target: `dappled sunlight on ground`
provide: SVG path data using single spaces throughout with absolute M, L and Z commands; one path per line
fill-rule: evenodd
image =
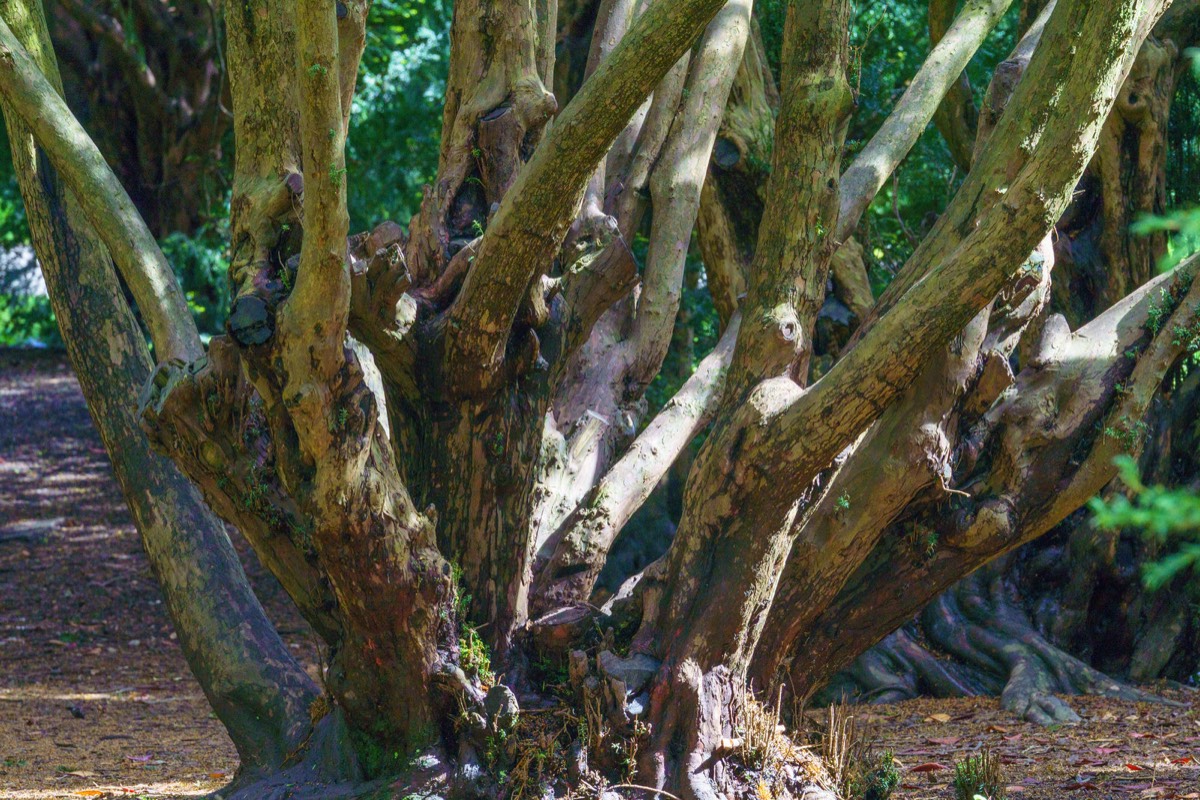
M 184 663 L 148 564 L 75 381 L 61 355 L 0 353 L 0 798 L 131 797 L 186 797 L 207 794 L 230 780 L 238 765 L 236 753 Z M 313 660 L 311 639 L 283 596 L 251 559 L 248 566 L 259 580 L 267 607 L 280 622 L 288 642 L 307 664 Z
M 237 769 L 237 755 L 184 663 L 151 573 L 75 383 L 60 356 L 0 353 L 0 800 L 94 797 L 183 798 L 203 795 L 227 783 Z M 1078 726 L 1047 729 L 1018 721 L 993 699 L 923 700 L 853 710 L 868 738 L 891 751 L 905 768 L 896 800 L 949 800 L 954 762 L 988 747 L 1001 757 L 1010 800 L 1100 800 L 1104 798 L 1200 798 L 1200 695 L 1180 689 L 1164 689 L 1185 707 L 1110 702 L 1094 698 L 1069 699 L 1084 721 Z M 266 607 L 303 663 L 315 673 L 316 654 L 312 638 L 281 591 L 251 557 L 245 560 Z

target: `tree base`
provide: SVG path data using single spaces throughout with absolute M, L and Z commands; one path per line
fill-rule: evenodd
M 393 776 L 371 780 L 363 772 L 347 727 L 337 711 L 322 718 L 293 763 L 271 775 L 242 772 L 229 786 L 209 796 L 210 800 L 379 800 L 414 796 L 452 800 L 495 800 L 593 797 L 599 800 L 627 800 L 638 796 L 695 800 L 758 800 L 766 790 L 773 797 L 806 800 L 837 800 L 836 780 L 811 748 L 786 736 L 775 714 L 736 689 L 723 668 L 701 681 L 703 693 L 671 690 L 666 693 L 673 712 L 663 719 L 658 737 L 647 720 L 654 714 L 645 691 L 657 666 L 640 657 L 622 659 L 605 650 L 597 660 L 575 651 L 568 675 L 551 688 L 553 695 L 525 695 L 523 709 L 503 728 L 490 721 L 473 720 L 468 709 L 442 727 L 454 733 L 443 742 L 405 760 Z M 673 744 L 681 739 L 691 743 L 689 754 L 679 758 Z M 648 773 L 644 765 L 657 761 L 667 764 L 667 770 Z M 514 696 L 501 688 L 491 694 Z M 674 713 L 686 707 L 698 713 Z
M 895 632 L 858 659 L 852 667 L 835 678 L 819 696 L 821 700 L 842 699 L 881 703 L 914 698 L 922 694 L 945 697 L 999 694 L 1002 707 L 1027 720 L 1043 725 L 1079 723 L 1080 718 L 1060 695 L 1095 695 L 1136 702 L 1170 702 L 1111 678 L 1049 642 L 1033 625 L 1012 596 L 1004 580 L 1003 558 L 964 579 L 931 603 L 915 622 Z

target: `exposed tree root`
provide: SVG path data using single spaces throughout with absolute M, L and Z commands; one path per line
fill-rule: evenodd
M 1053 645 L 1034 626 L 1017 602 L 1004 576 L 1005 559 L 999 559 L 960 582 L 929 605 L 912 625 L 896 632 L 867 653 L 830 685 L 826 692 L 876 702 L 892 702 L 926 693 L 941 697 L 1000 693 L 1002 707 L 1032 722 L 1046 725 L 1078 722 L 1080 718 L 1059 695 L 1091 694 L 1138 702 L 1168 702 L 1113 679 Z

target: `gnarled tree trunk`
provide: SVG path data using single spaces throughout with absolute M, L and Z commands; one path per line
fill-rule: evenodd
M 237 151 L 232 185 L 230 330 L 201 349 L 161 253 L 98 153 L 9 28 L 0 25 L 0 98 L 46 153 L 138 298 L 159 360 L 143 394 L 141 422 L 151 441 L 189 476 L 220 515 L 240 528 L 328 647 L 330 659 L 306 739 L 238 797 L 352 796 L 376 790 L 498 795 L 503 776 L 530 775 L 529 744 L 549 737 L 566 757 L 541 777 L 553 793 L 633 781 L 695 800 L 751 791 L 748 774 L 796 794 L 818 788 L 730 755 L 755 706 L 753 694 L 787 676 L 802 692 L 829 677 L 958 578 L 1057 524 L 1112 478 L 1111 458 L 1137 430 L 1170 367 L 1191 342 L 1145 325 L 1160 289 L 1171 297 L 1170 324 L 1191 324 L 1200 294 L 1185 269 L 1146 285 L 1075 333 L 1039 320 L 1052 286 L 1047 238 L 1099 144 L 1113 103 L 1164 0 L 1062 0 L 1038 22 L 1007 115 L 985 122 L 965 186 L 877 305 L 864 292 L 848 239 L 863 210 L 914 143 L 1007 3 L 968 2 L 881 130 L 843 174 L 843 137 L 852 108 L 846 0 L 789 4 L 777 112 L 748 0 L 603 0 L 596 4 L 458 2 L 438 175 L 407 232 L 391 223 L 349 237 L 343 148 L 369 1 L 268 0 L 227 10 L 228 64 Z M 721 343 L 654 418 L 643 421 L 646 389 L 663 366 L 679 311 L 686 256 L 697 220 L 725 324 Z M 704 429 L 708 436 L 689 469 L 680 525 L 667 553 L 598 607 L 594 589 L 619 531 Z M 565 665 L 583 730 L 538 731 L 547 665 Z M 863 325 L 822 354 L 814 346 L 831 270 Z M 555 70 L 557 32 L 593 22 L 585 65 Z M 259 701 L 290 710 L 308 705 L 310 688 L 285 683 Z M 354 342 L 371 354 L 382 376 L 382 399 L 368 389 Z M 913 558 L 913 536 L 935 527 L 940 543 L 926 558 Z M 1032 354 L 1014 376 L 1009 360 L 1020 345 Z M 32 203 L 46 188 L 25 182 Z

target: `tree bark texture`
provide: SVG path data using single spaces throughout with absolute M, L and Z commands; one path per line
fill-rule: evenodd
M 1112 478 L 1111 456 L 1130 449 L 1191 339 L 1199 296 L 1188 264 L 1161 278 L 1135 269 L 1075 325 L 1047 313 L 1059 284 L 1050 234 L 1083 175 L 1118 174 L 1124 194 L 1160 198 L 1161 184 L 1137 176 L 1162 164 L 1148 137 L 1162 126 L 1149 101 L 1169 47 L 1148 34 L 1164 7 L 1162 0 L 1061 0 L 1033 23 L 1018 53 L 1020 79 L 985 98 L 965 186 L 877 304 L 853 233 L 859 217 L 930 121 L 953 100 L 959 75 L 1009 3 L 972 0 L 954 18 L 939 4 L 935 50 L 873 141 L 843 170 L 844 137 L 854 98 L 848 82 L 850 7 L 844 0 L 789 4 L 777 89 L 748 0 L 456 3 L 438 175 L 407 231 L 392 223 L 349 235 L 343 147 L 370 2 L 266 1 L 226 8 L 226 43 L 236 151 L 232 203 L 229 331 L 199 351 L 146 228 L 103 190 L 116 182 L 17 42 L 3 31 L 0 90 L 11 125 L 26 124 L 69 190 L 26 179 L 28 196 L 73 196 L 120 268 L 148 285 L 158 363 L 144 390 L 140 422 L 154 447 L 177 463 L 217 513 L 241 530 L 329 649 L 322 694 L 288 678 L 241 708 L 270 708 L 270 745 L 254 763 L 275 774 L 238 796 L 358 796 L 368 788 L 498 793 L 497 776 L 517 766 L 547 664 L 563 664 L 586 731 L 571 747 L 587 756 L 556 778 L 555 792 L 618 773 L 638 742 L 636 782 L 696 800 L 749 790 L 743 768 L 725 756 L 755 707 L 754 693 L 788 683 L 806 695 L 963 576 L 1059 524 Z M 722 329 L 719 344 L 652 417 L 647 398 L 679 323 L 690 250 L 701 253 Z M 611 592 L 596 589 L 621 529 L 681 464 L 688 469 L 678 529 L 665 555 Z M 1023 669 L 1030 702 L 1046 713 L 1054 666 L 988 571 L 944 598 L 927 625 L 942 631 L 955 608 L 998 616 L 1029 645 L 1009 666 Z M 293 675 L 265 633 L 208 646 L 200 623 L 193 667 L 239 665 L 253 643 L 273 672 L 234 671 L 246 681 Z M 961 649 L 980 664 L 997 661 L 995 642 L 982 634 Z M 126 391 L 112 379 L 93 390 L 96 408 L 116 408 Z M 72 241 L 43 234 L 46 258 L 72 264 Z M 996 688 L 969 668 L 938 680 Z M 368 389 L 361 351 L 377 363 L 383 392 Z M 821 315 L 836 302 L 853 321 L 835 330 Z M 100 358 L 69 329 L 82 368 Z M 248 621 L 261 612 L 230 578 Z M 1088 672 L 1076 688 L 1108 688 L 1109 679 Z M 204 605 L 179 605 L 180 626 Z M 887 659 L 916 652 L 904 639 Z M 250 721 L 229 710 L 231 731 Z M 70 291 L 56 278 L 57 305 Z

